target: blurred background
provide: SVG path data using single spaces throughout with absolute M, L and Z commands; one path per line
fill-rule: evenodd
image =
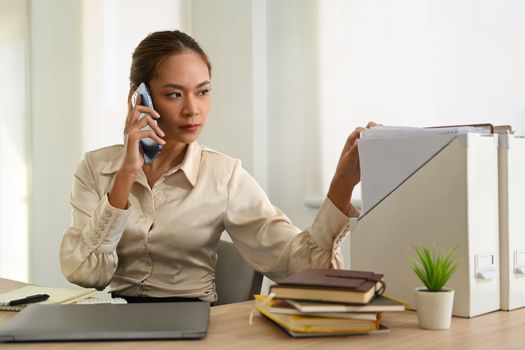
M 147 34 L 154 31 L 180 29 L 192 35 L 210 56 L 213 67 L 213 106 L 200 143 L 240 159 L 245 167 L 259 182 L 275 205 L 284 210 L 299 228 L 309 226 L 324 198 L 342 147 L 351 130 L 372 120 L 390 125 L 425 126 L 476 123 L 512 124 L 515 130 L 525 130 L 525 2 L 518 0 L 135 0 L 0 0 L 0 273 L 2 277 L 55 286 L 68 285 L 59 269 L 58 250 L 62 234 L 70 222 L 69 196 L 75 169 L 86 151 L 122 142 L 129 84 L 128 77 L 132 51 Z M 348 264 L 348 241 L 342 247 Z

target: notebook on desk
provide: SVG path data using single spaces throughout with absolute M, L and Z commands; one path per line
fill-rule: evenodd
M 9 292 L 0 294 L 0 311 L 4 310 L 11 311 L 19 311 L 26 307 L 26 304 L 12 306 L 8 305 L 10 301 L 27 297 L 32 295 L 43 294 L 49 295 L 48 299 L 40 303 L 45 304 L 70 304 L 89 297 L 96 293 L 96 289 L 92 288 L 63 288 L 36 286 L 29 285 L 11 291 Z
M 191 339 L 202 338 L 206 335 L 208 324 L 210 303 L 206 302 L 180 302 L 176 303 L 148 303 L 126 304 L 64 305 L 33 304 L 28 306 L 5 324 L 0 325 L 0 342 L 52 341 L 107 340 L 158 339 Z

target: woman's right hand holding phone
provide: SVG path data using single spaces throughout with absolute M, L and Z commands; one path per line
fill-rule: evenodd
M 139 171 L 142 167 L 144 163 L 144 158 L 140 144 L 140 139 L 149 137 L 159 144 L 164 145 L 166 142 L 162 139 L 165 135 L 154 120 L 160 118 L 160 116 L 154 109 L 141 105 L 141 96 L 138 94 L 135 106 L 129 111 L 127 118 L 124 132 L 125 134 L 125 153 L 124 161 L 121 167 L 121 171 L 128 172 L 136 176 Z M 150 130 L 141 130 L 149 124 Z
M 125 156 L 120 168 L 116 175 L 114 184 L 108 196 L 108 199 L 111 205 L 117 208 L 124 209 L 128 208 L 128 199 L 131 188 L 136 177 L 144 164 L 144 158 L 140 144 L 140 139 L 149 137 L 163 146 L 166 142 L 162 139 L 165 135 L 155 122 L 153 118 L 157 119 L 161 117 L 154 109 L 140 105 L 141 98 L 140 94 L 137 98 L 135 106 L 130 110 L 126 119 L 126 123 L 124 132 L 125 136 Z M 149 124 L 150 130 L 141 130 Z M 140 114 L 145 114 L 142 118 Z

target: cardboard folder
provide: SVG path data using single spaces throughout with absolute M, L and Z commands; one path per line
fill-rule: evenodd
M 415 288 L 423 286 L 410 267 L 410 258 L 415 256 L 413 245 L 430 247 L 435 241 L 438 250 L 444 251 L 457 246 L 456 256 L 461 260 L 461 265 L 446 286 L 455 290 L 453 314 L 457 316 L 470 317 L 500 309 L 498 206 L 498 154 L 497 140 L 494 135 L 463 134 L 455 136 L 441 148 L 437 147 L 436 153 L 423 160 L 421 165 L 382 199 L 360 217 L 351 235 L 351 269 L 376 271 L 384 274 L 387 287 L 385 294 L 405 301 L 415 310 Z M 414 139 L 413 148 L 425 140 Z M 367 144 L 365 139 L 360 141 L 359 147 Z M 385 171 L 382 176 L 389 177 L 389 172 Z M 389 157 L 397 156 L 390 151 Z
M 499 202 L 500 232 L 501 310 L 510 310 L 525 306 L 525 231 L 524 227 L 525 205 L 525 136 L 507 135 L 499 135 Z

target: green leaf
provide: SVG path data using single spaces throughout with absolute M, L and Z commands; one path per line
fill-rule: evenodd
M 411 268 L 425 286 L 430 292 L 436 292 L 442 290 L 445 285 L 456 271 L 460 265 L 460 261 L 455 262 L 455 254 L 457 247 L 451 249 L 442 255 L 436 253 L 436 246 L 434 241 L 431 248 L 425 247 L 421 247 L 413 246 L 418 259 L 412 258 L 410 264 Z

